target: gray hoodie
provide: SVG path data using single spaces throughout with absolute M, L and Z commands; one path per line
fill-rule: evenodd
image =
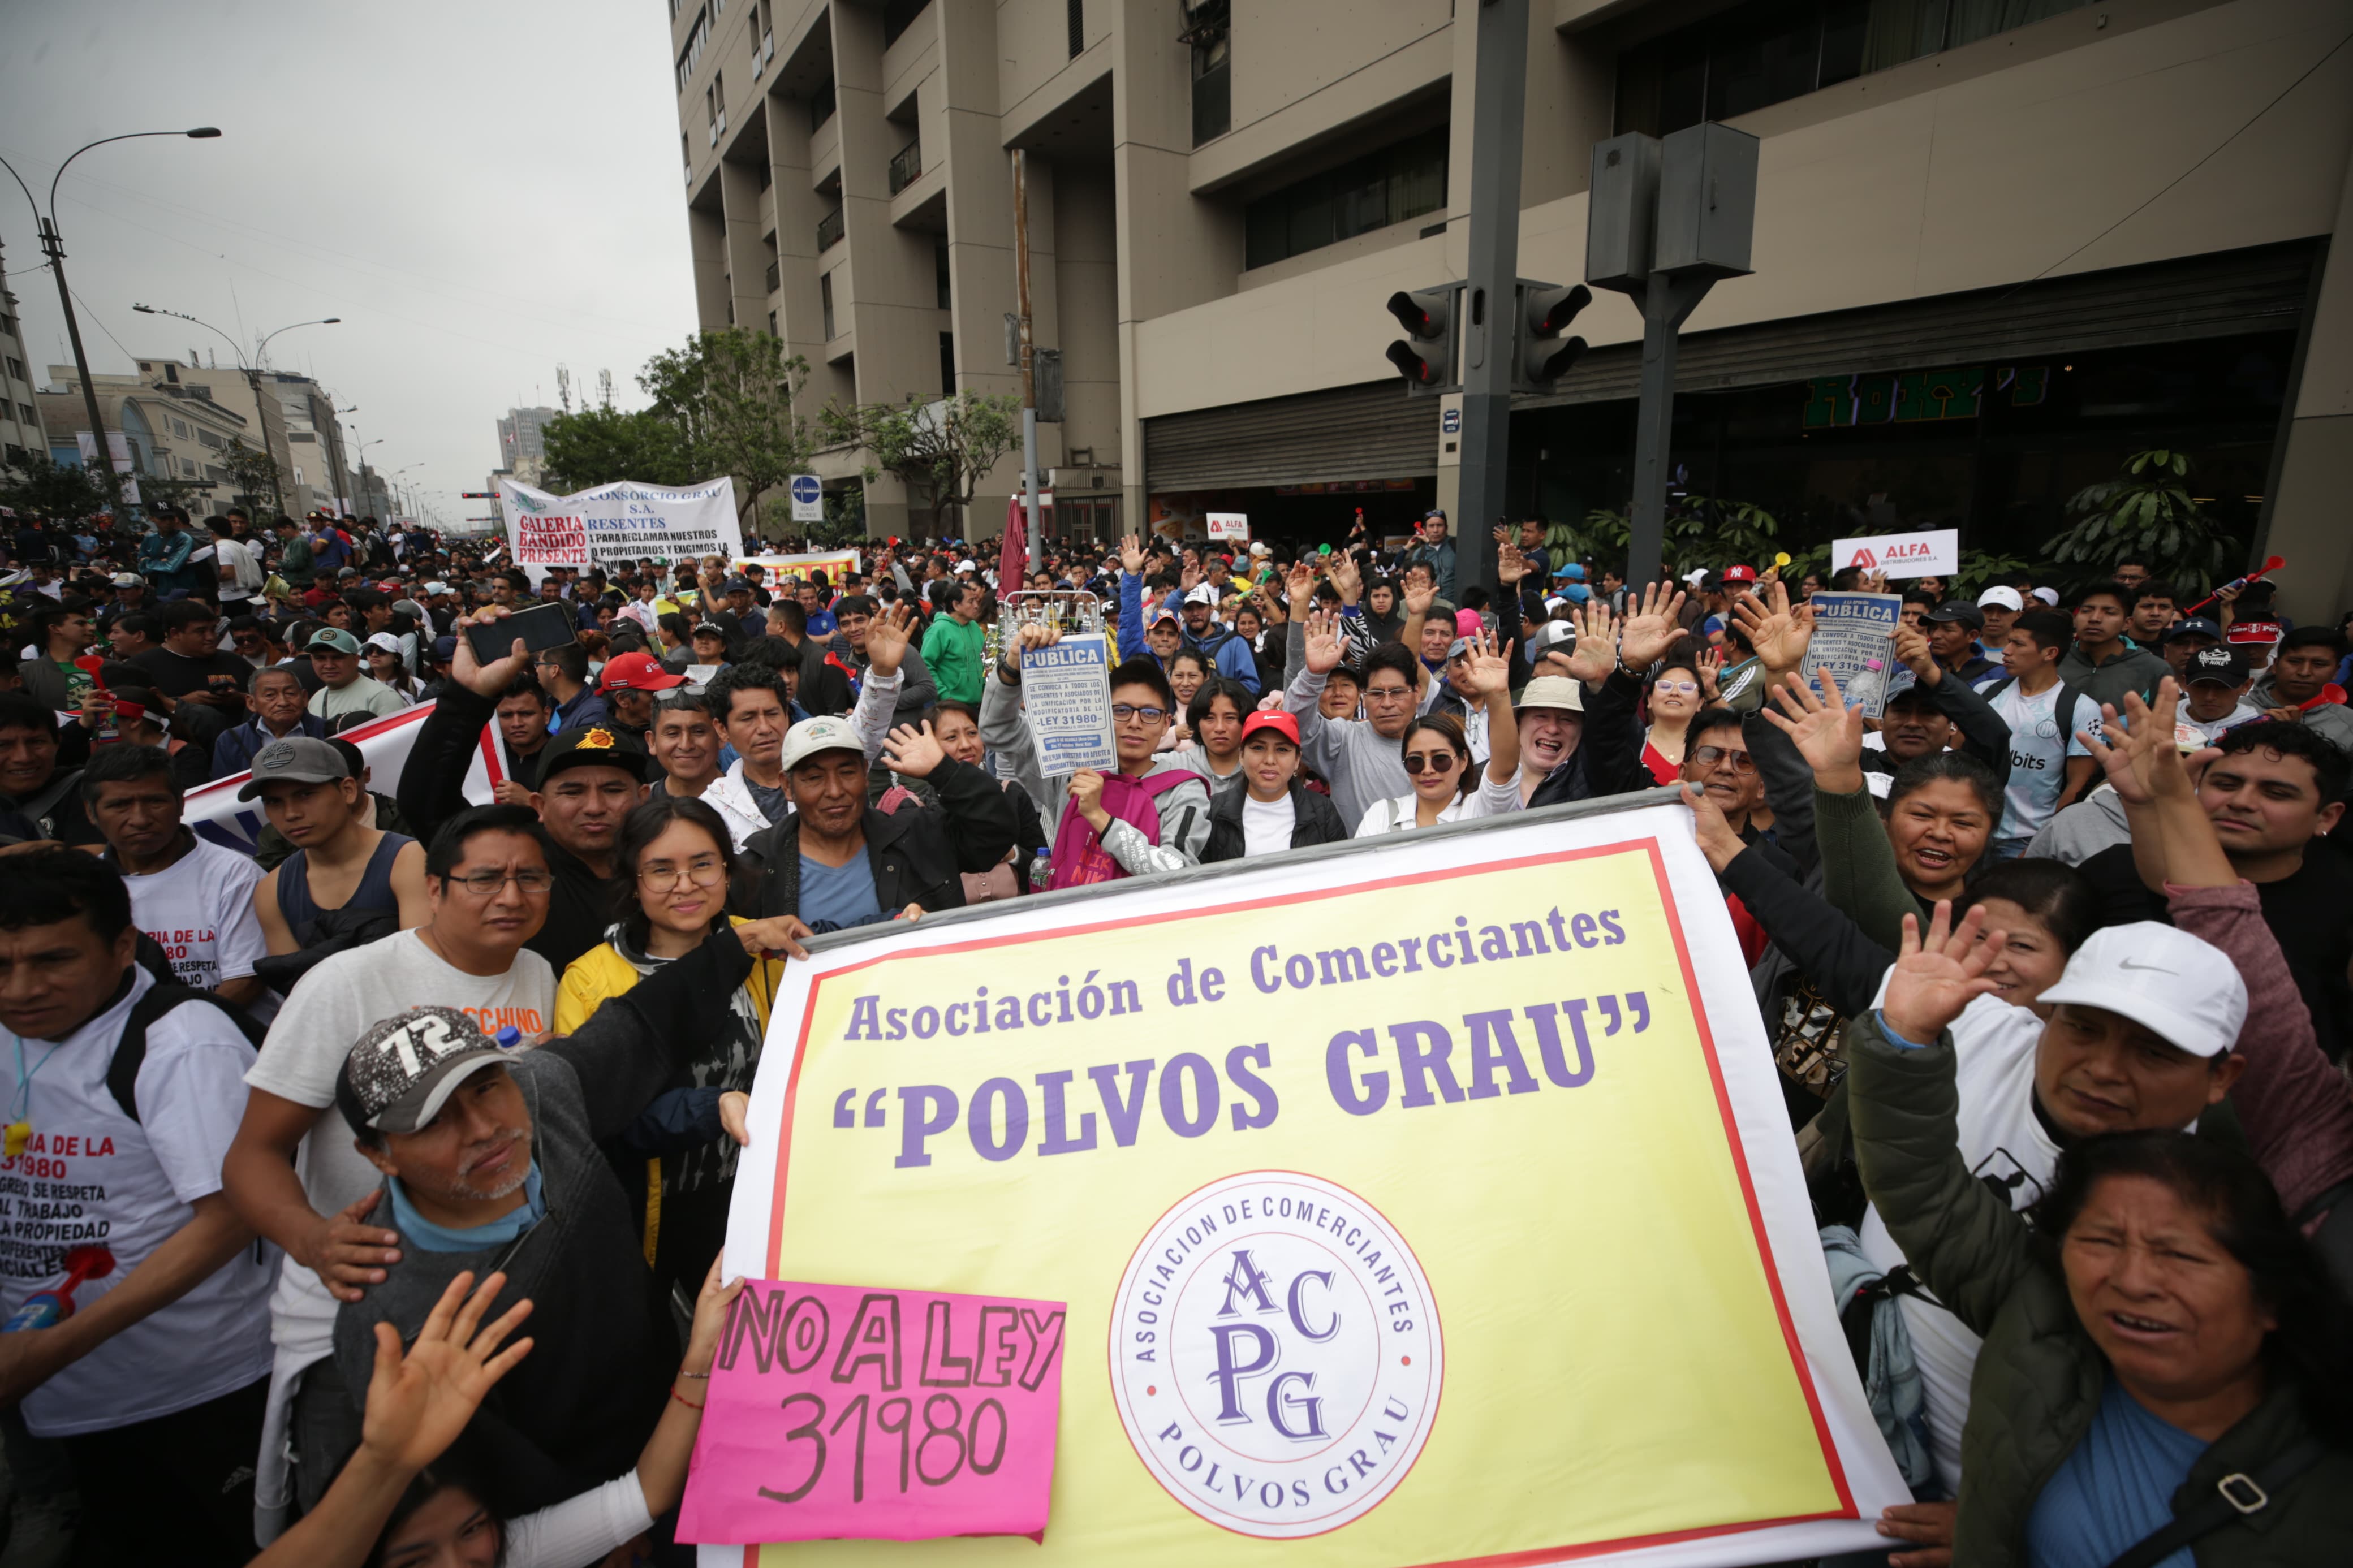
M 2033 837 L 2025 852 L 2027 858 L 2054 859 L 2065 865 L 2079 866 L 2093 856 L 2131 839 L 2122 802 L 2113 786 L 2103 782 L 2084 800 L 2061 810 Z

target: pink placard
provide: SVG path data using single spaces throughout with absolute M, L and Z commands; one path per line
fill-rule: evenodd
M 678 1540 L 702 1544 L 761 1544 L 828 1538 L 918 1539 L 985 1534 L 1043 1535 L 1056 1448 L 1065 1305 L 1061 1302 L 849 1286 L 751 1281 L 733 1307 L 721 1342 L 682 1504 Z

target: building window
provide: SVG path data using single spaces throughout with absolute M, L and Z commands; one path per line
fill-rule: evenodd
M 843 208 L 837 206 L 821 218 L 817 227 L 816 236 L 818 250 L 821 254 L 841 241 L 846 234 Z
M 1068 54 L 1071 58 L 1076 58 L 1084 51 L 1084 34 L 1083 0 L 1067 0 Z
M 1442 208 L 1447 197 L 1448 131 L 1441 126 L 1282 188 L 1248 204 L 1246 265 L 1253 268 Z
M 882 23 L 883 47 L 888 48 L 928 6 L 930 0 L 884 0 Z
M 37 414 L 34 405 L 19 403 L 18 406 L 21 423 L 28 426 L 37 426 Z
M 820 277 L 820 291 L 821 322 L 825 339 L 829 342 L 837 336 L 832 274 L 828 272 Z
M 953 331 L 943 331 L 939 334 L 939 347 L 942 380 L 942 392 L 944 396 L 955 396 L 957 387 L 955 363 L 955 339 Z
M 711 37 L 711 16 L 709 10 L 699 11 L 686 44 L 677 59 L 676 73 L 677 91 L 681 94 L 685 92 L 691 75 Z
M 1197 147 L 1229 132 L 1231 121 L 1229 0 L 1196 0 L 1185 11 L 1186 29 L 1180 39 L 1191 47 L 1193 142 Z
M 812 91 L 809 99 L 810 130 L 813 134 L 834 116 L 836 106 L 836 92 L 834 79 L 829 77 Z
M 944 235 L 935 238 L 934 250 L 938 309 L 952 310 L 952 280 L 949 245 Z
M 24 363 L 11 356 L 6 359 L 6 364 L 10 375 L 20 381 L 29 381 Z
M 768 332 L 771 337 L 780 337 L 778 314 L 776 310 L 772 310 L 767 312 Z

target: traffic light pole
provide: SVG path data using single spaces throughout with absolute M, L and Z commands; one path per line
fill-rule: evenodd
M 1673 402 L 1674 374 L 1680 329 L 1713 286 L 1714 277 L 1673 276 L 1655 270 L 1647 277 L 1645 292 L 1640 296 L 1645 324 L 1639 383 L 1640 394 L 1629 545 L 1628 584 L 1636 589 L 1658 577 L 1663 552 L 1663 521 Z
M 1454 526 L 1459 589 L 1475 582 L 1493 596 L 1497 588 L 1494 526 L 1504 516 L 1514 362 L 1522 153 L 1528 29 L 1528 0 L 1479 0 L 1472 128 L 1467 282 L 1458 322 L 1463 369 L 1460 497 Z

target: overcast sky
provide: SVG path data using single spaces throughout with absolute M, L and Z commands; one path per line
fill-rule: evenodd
M 132 372 L 136 356 L 230 355 L 221 338 L 188 323 L 132 312 L 134 301 L 188 312 L 245 342 L 287 323 L 338 315 L 342 323 L 288 331 L 269 348 L 274 367 L 314 375 L 335 395 L 375 468 L 418 483 L 420 502 L 446 522 L 487 510 L 457 492 L 480 489 L 498 458 L 495 420 L 516 403 L 556 405 L 559 363 L 593 395 L 598 370 L 610 368 L 621 406 L 642 405 L 634 374 L 651 353 L 683 340 L 695 322 L 663 0 L 408 0 L 398 5 L 295 5 L 284 0 L 0 0 L 0 152 L 43 199 L 60 160 L 89 141 L 129 132 L 217 125 L 220 140 L 146 139 L 101 147 L 75 161 L 58 193 L 69 276 L 93 372 Z M 72 361 L 55 290 L 25 198 L 0 172 L 0 240 L 36 374 Z

